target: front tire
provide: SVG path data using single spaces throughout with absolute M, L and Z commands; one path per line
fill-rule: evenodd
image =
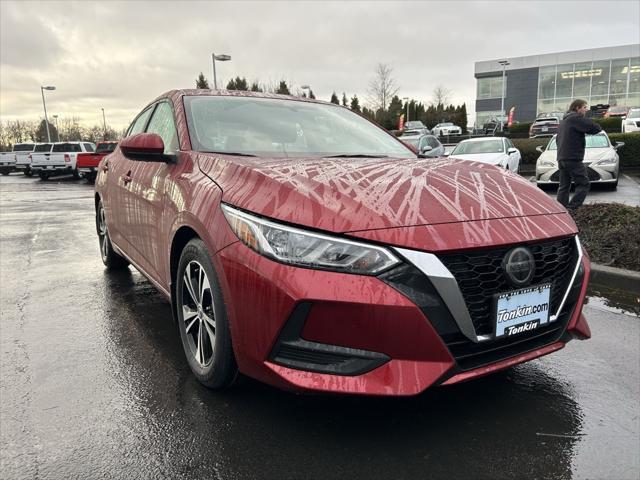
M 208 252 L 201 239 L 195 238 L 188 243 L 182 252 L 177 270 L 175 298 L 178 325 L 185 355 L 192 371 L 200 383 L 212 389 L 219 389 L 231 386 L 237 375 L 237 366 L 233 352 L 227 314 L 218 280 Z
M 120 255 L 113 249 L 108 232 L 106 221 L 106 214 L 102 203 L 100 200 L 96 212 L 96 225 L 99 241 L 102 261 L 108 270 L 125 270 L 128 266 L 130 262 Z

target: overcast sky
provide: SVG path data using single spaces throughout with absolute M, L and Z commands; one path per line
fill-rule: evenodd
M 307 2 L 179 2 L 167 1 L 33 2 L 1 0 L 0 5 L 0 114 L 3 120 L 43 118 L 40 85 L 56 85 L 56 91 L 46 93 L 48 113 L 64 117 L 77 116 L 86 125 L 102 123 L 101 108 L 105 108 L 107 123 L 117 128 L 124 127 L 145 104 L 163 92 L 175 88 L 193 88 L 201 70 L 213 85 L 211 53 L 232 55 L 231 62 L 217 63 L 219 87 L 238 74 L 249 81 L 274 82 L 285 79 L 296 88 L 309 83 L 317 97 L 328 101 L 333 91 L 364 99 L 377 62 L 391 65 L 400 94 L 427 103 L 438 84 L 451 90 L 453 104 L 465 102 L 473 113 L 476 84 L 473 74 L 476 61 L 581 49 L 640 43 L 640 0 L 604 1 L 394 2 L 373 1 Z

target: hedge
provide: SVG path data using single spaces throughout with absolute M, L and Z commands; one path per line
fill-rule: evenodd
M 600 125 L 607 133 L 620 133 L 622 129 L 622 117 L 609 117 L 607 118 L 593 118 L 592 120 L 596 123 Z
M 622 167 L 640 167 L 640 132 L 634 132 L 632 133 L 613 133 L 608 135 L 612 143 L 617 142 L 623 142 L 626 144 L 618 150 Z M 536 149 L 537 146 L 546 146 L 551 138 L 542 138 L 522 139 L 512 139 L 513 143 L 521 151 L 521 162 L 526 165 L 529 164 L 535 164 L 540 154 Z

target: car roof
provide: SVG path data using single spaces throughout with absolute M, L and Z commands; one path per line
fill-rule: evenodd
M 482 137 L 465 139 L 458 143 L 469 142 L 477 142 L 489 140 L 501 140 L 506 137 L 491 136 L 487 136 L 489 137 Z
M 347 107 L 322 100 L 299 97 L 291 95 L 286 95 L 264 92 L 256 92 L 235 90 L 213 89 L 175 89 L 166 92 L 160 95 L 146 106 L 148 106 L 160 100 L 168 98 L 173 98 L 177 96 L 212 96 L 235 97 L 249 97 L 258 98 L 277 99 L 329 105 L 342 108 L 347 108 Z

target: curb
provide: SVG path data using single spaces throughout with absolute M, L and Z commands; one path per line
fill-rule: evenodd
M 591 266 L 591 272 L 590 283 L 591 283 L 636 293 L 640 292 L 640 272 L 611 267 L 592 263 Z

